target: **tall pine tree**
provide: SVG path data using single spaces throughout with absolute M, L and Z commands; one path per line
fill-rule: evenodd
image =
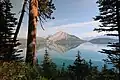
M 52 79 L 57 75 L 56 71 L 57 73 L 56 68 L 56 64 L 51 61 L 53 60 L 51 60 L 47 50 L 45 50 L 44 59 L 42 62 L 41 68 L 42 70 L 42 75 L 45 77 L 49 79 Z
M 103 50 L 99 52 L 104 53 L 108 55 L 108 59 L 104 60 L 110 63 L 112 62 L 119 70 L 119 74 L 120 72 L 120 1 L 118 0 L 98 0 L 97 2 L 98 4 L 100 15 L 95 17 L 94 19 L 99 21 L 101 24 L 100 26 L 99 24 L 99 28 L 95 29 L 95 30 L 99 32 L 104 32 L 102 31 L 107 32 L 111 32 L 106 35 L 111 36 L 118 36 L 119 42 L 113 43 L 109 43 L 108 47 L 109 46 L 113 49 L 101 49 Z M 115 32 L 117 33 L 114 33 Z
M 54 17 L 51 17 L 51 16 L 53 12 L 54 9 L 55 11 L 55 7 L 53 3 L 52 4 L 52 0 L 28 0 L 29 2 L 29 19 L 28 30 L 27 45 L 26 60 L 26 62 L 31 64 L 31 65 L 35 64 L 34 65 L 36 64 L 36 59 L 37 61 L 36 56 L 36 38 L 37 24 L 39 19 L 40 24 L 43 30 L 44 28 L 42 27 L 42 23 L 45 19 L 45 21 L 48 19 L 54 19 Z
M 0 3 L 0 27 L 1 25 L 0 34 L 0 60 L 8 61 L 15 60 L 21 60 L 22 57 L 17 57 L 21 54 L 15 54 L 22 51 L 17 49 L 18 45 L 19 45 L 21 44 L 17 41 L 19 40 L 14 40 L 13 42 L 13 38 L 15 30 L 17 23 L 17 18 L 14 17 L 15 13 L 13 13 L 11 12 L 11 8 L 13 8 L 12 4 L 11 4 L 10 0 L 1 0 Z
M 75 59 L 74 64 L 69 66 L 68 69 L 71 76 L 71 79 L 74 80 L 84 80 L 88 74 L 88 66 L 87 62 L 83 59 L 82 59 L 80 55 L 80 51 L 78 51 L 78 53 L 76 57 L 76 61 Z

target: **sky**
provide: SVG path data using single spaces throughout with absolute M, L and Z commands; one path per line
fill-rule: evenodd
M 75 35 L 78 37 L 85 39 L 87 38 L 99 36 L 103 35 L 103 33 L 93 32 L 94 28 L 97 28 L 100 23 L 98 21 L 94 21 L 93 18 L 94 17 L 99 14 L 99 12 L 96 2 L 98 0 L 53 0 L 53 1 L 55 5 L 56 9 L 53 14 L 52 16 L 56 17 L 55 18 L 54 20 L 48 20 L 46 23 L 45 21 L 43 25 L 45 29 L 46 30 L 42 30 L 42 27 L 41 29 L 40 25 L 38 21 L 37 30 L 37 36 L 42 37 L 47 37 L 49 35 L 55 34 L 56 32 L 61 31 L 66 32 L 70 34 Z M 23 37 L 26 38 L 27 36 L 28 19 L 28 12 L 26 12 L 21 28 L 20 32 L 19 37 Z M 21 7 L 23 3 L 23 0 L 11 0 L 13 4 L 14 9 L 13 7 L 12 11 L 18 14 L 16 16 L 19 18 Z

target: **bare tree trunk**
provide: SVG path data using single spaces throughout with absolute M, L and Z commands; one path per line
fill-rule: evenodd
M 30 0 L 29 5 L 29 18 L 28 31 L 27 45 L 26 61 L 28 63 L 32 64 L 32 65 L 36 64 L 36 28 L 37 24 L 38 12 L 38 0 Z
M 22 5 L 22 10 L 19 20 L 16 31 L 14 37 L 14 42 L 16 40 L 21 26 L 23 19 L 25 11 L 25 6 L 26 8 L 27 2 L 29 0 L 24 0 L 23 7 Z

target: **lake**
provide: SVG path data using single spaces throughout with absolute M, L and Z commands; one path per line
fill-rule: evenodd
M 40 63 L 43 59 L 44 53 L 45 55 L 45 50 L 47 49 L 50 56 L 50 57 L 53 61 L 54 62 L 58 65 L 60 66 L 64 63 L 66 63 L 66 66 L 68 66 L 68 65 L 73 63 L 76 58 L 76 57 L 78 50 L 79 50 L 81 54 L 80 54 L 82 58 L 83 58 L 88 61 L 91 59 L 94 65 L 95 64 L 97 66 L 102 66 L 104 64 L 102 60 L 106 58 L 107 56 L 104 54 L 97 51 L 101 51 L 99 50 L 103 49 L 107 48 L 108 50 L 107 44 L 93 44 L 89 42 L 85 42 L 87 43 L 82 43 L 82 44 L 75 46 L 76 45 L 71 46 L 67 45 L 59 45 L 57 44 L 49 45 L 46 47 L 44 47 L 38 50 L 37 53 L 38 62 Z

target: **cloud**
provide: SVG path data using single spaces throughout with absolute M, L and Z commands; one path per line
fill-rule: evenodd
M 94 37 L 98 36 L 106 34 L 104 33 L 106 32 L 97 33 L 99 32 L 92 31 L 90 32 L 84 33 L 80 36 L 84 37 L 82 38 L 87 37 Z
M 57 26 L 53 28 L 57 29 L 61 28 L 59 29 L 64 28 L 62 29 L 66 28 L 70 28 L 81 27 L 86 27 L 84 26 L 89 25 L 95 26 L 99 24 L 101 24 L 97 21 L 91 21 L 89 22 L 85 22 L 75 23 L 63 25 Z M 88 26 L 88 27 L 89 27 L 90 26 Z
M 68 33 L 71 34 L 75 35 L 79 37 L 83 37 L 94 36 L 100 35 L 101 33 L 100 34 L 96 32 L 92 32 L 94 31 L 92 30 L 100 24 L 98 21 L 91 21 L 87 22 L 82 22 L 78 23 L 66 24 L 58 26 L 52 26 L 55 24 L 52 22 L 48 23 L 47 25 L 51 25 L 52 27 L 47 26 L 49 27 L 46 26 L 45 29 L 46 30 L 43 30 L 40 28 L 37 29 L 37 36 L 42 36 L 47 37 L 45 36 L 51 35 L 57 32 L 58 31 L 63 31 Z M 23 26 L 20 31 L 20 32 L 19 36 L 22 37 L 27 37 L 27 27 L 23 27 L 26 26 L 27 25 L 23 25 Z
M 58 31 L 62 31 L 66 32 L 70 34 L 77 35 L 75 36 L 82 37 L 80 36 L 84 37 L 82 36 L 88 36 L 89 33 L 89 36 L 91 32 L 91 35 L 95 35 L 95 32 L 93 32 L 93 29 L 99 25 L 100 23 L 97 21 L 91 21 L 87 22 L 83 22 L 77 23 L 67 24 L 58 26 L 50 27 L 52 28 L 48 27 L 48 29 L 46 26 L 45 31 L 41 30 L 36 31 L 39 33 L 38 35 L 39 37 L 40 32 L 42 34 L 48 35 L 51 34 L 53 34 Z M 97 31 L 96 33 L 98 34 Z

